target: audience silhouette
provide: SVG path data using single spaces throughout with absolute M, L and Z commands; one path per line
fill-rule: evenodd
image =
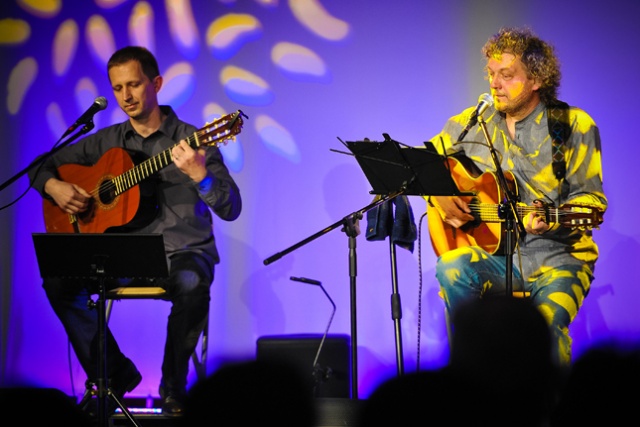
M 356 419 L 356 427 L 387 427 L 400 426 L 404 427 L 419 426 L 440 426 L 467 425 L 464 416 L 466 411 L 460 408 L 454 409 L 458 402 L 454 395 L 456 388 L 451 372 L 447 369 L 435 369 L 408 373 L 384 381 L 365 399 L 361 403 Z M 471 421 L 472 417 L 467 417 L 466 420 Z
M 93 420 L 83 411 L 78 407 L 75 399 L 67 395 L 60 390 L 52 388 L 41 388 L 33 386 L 17 386 L 0 388 L 0 409 L 12 420 L 11 424 L 41 426 L 62 424 L 67 427 L 86 427 L 93 426 Z
M 509 426 L 547 426 L 551 411 L 558 397 L 560 371 L 553 361 L 550 329 L 541 312 L 528 299 L 499 296 L 469 302 L 452 314 L 451 354 L 448 368 L 455 374 L 458 390 L 454 395 L 456 399 L 463 398 L 460 402 L 472 411 L 475 425 Z
M 315 404 L 312 391 L 296 369 L 290 365 L 274 361 L 249 360 L 225 364 L 209 376 L 193 385 L 187 396 L 184 415 L 180 420 L 180 425 L 185 427 L 211 425 L 222 426 L 248 426 L 277 425 L 283 427 L 315 427 L 317 419 Z
M 407 374 L 386 381 L 377 388 L 362 406 L 358 427 L 402 425 L 407 426 L 424 424 L 425 417 L 429 419 L 429 425 L 517 426 L 526 427 L 548 426 L 549 418 L 559 390 L 559 372 L 552 360 L 551 335 L 547 323 L 538 309 L 526 299 L 498 297 L 469 301 L 452 313 L 451 351 L 449 364 L 443 368 Z
M 575 360 L 563 388 L 559 401 L 552 414 L 551 426 L 565 427 L 591 425 L 638 425 L 640 418 L 636 406 L 640 401 L 640 347 L 636 345 L 609 343 L 605 343 L 590 348 Z

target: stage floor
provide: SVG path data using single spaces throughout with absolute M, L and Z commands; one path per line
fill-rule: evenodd
M 362 402 L 356 399 L 338 398 L 317 398 L 318 423 L 315 427 L 344 427 L 355 426 L 359 406 Z M 110 425 L 116 427 L 125 427 L 138 425 L 141 427 L 176 427 L 179 423 L 179 418 L 163 416 L 160 410 L 152 408 L 136 408 L 135 401 L 128 401 L 125 397 L 125 403 L 131 410 L 135 424 L 124 414 L 119 412 L 111 416 L 110 421 Z M 252 410 L 248 406 L 246 410 Z

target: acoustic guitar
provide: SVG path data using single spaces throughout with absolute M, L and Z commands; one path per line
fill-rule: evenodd
M 469 206 L 475 219 L 457 229 L 443 221 L 436 207 L 427 202 L 427 215 L 429 232 L 432 245 L 437 257 L 458 247 L 478 246 L 492 254 L 504 254 L 506 237 L 505 216 L 501 211 L 501 202 L 505 198 L 496 174 L 492 172 L 481 173 L 469 158 L 463 157 L 449 157 L 447 160 L 451 176 L 461 192 L 474 194 L 469 202 Z M 603 221 L 603 212 L 596 207 L 574 204 L 566 204 L 559 207 L 539 207 L 516 203 L 516 214 L 521 219 L 530 213 L 535 212 L 545 217 L 547 223 L 555 223 L 574 229 L 586 229 L 597 228 Z M 503 173 L 510 191 L 517 195 L 517 186 L 513 175 L 509 170 Z M 516 239 L 512 239 L 514 246 Z
M 172 148 L 180 144 L 176 144 L 154 156 L 138 162 L 127 150 L 117 147 L 107 150 L 95 165 L 85 166 L 74 164 L 61 165 L 58 169 L 59 179 L 76 184 L 88 191 L 92 197 L 89 208 L 85 212 L 75 215 L 66 213 L 51 200 L 43 198 L 43 212 L 46 231 L 53 233 L 101 233 L 107 231 L 123 231 L 130 228 L 136 228 L 152 220 L 156 210 L 153 191 L 141 187 L 145 180 L 163 168 L 173 163 Z M 205 146 L 218 146 L 235 140 L 235 136 L 241 132 L 245 115 L 240 109 L 207 124 L 185 139 L 193 149 Z

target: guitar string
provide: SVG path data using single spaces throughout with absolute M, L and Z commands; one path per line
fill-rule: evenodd
M 484 221 L 488 221 L 492 220 L 497 221 L 503 221 L 498 211 L 498 205 L 494 204 L 480 203 L 470 203 L 469 206 L 473 211 L 478 213 Z M 551 218 L 578 216 L 581 214 L 586 215 L 584 219 L 595 220 L 588 217 L 593 208 L 585 206 L 583 207 L 577 207 L 577 209 L 582 209 L 586 212 L 578 212 L 561 208 L 553 208 L 549 209 Z M 529 213 L 534 212 L 546 216 L 546 212 L 545 208 L 532 206 L 516 206 L 519 215 L 523 216 Z
M 126 178 L 124 189 L 115 195 L 118 195 L 134 186 L 154 173 L 167 166 L 174 160 L 170 150 L 179 145 L 179 142 L 164 151 L 142 162 L 133 168 L 114 178 L 101 182 L 98 187 L 90 191 L 90 194 L 93 199 L 99 199 L 99 195 L 105 192 L 109 193 L 114 189 Z M 211 133 L 218 130 L 231 121 L 234 114 L 238 116 L 238 113 L 234 113 L 225 116 L 213 122 L 206 125 L 189 136 L 186 139 L 190 146 L 200 147 L 205 142 L 209 144 L 223 140 L 226 141 L 233 140 L 237 133 L 236 129 L 241 128 L 242 124 L 242 120 L 240 116 L 233 128 L 211 135 Z M 202 137 L 210 135 L 207 139 Z M 212 131 L 211 126 L 216 126 Z M 229 138 L 223 138 L 231 135 Z

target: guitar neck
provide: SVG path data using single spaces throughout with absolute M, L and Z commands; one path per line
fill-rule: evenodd
M 502 205 L 490 203 L 479 203 L 473 204 L 470 205 L 471 210 L 475 213 L 478 219 L 484 222 L 504 222 L 505 220 L 500 211 Z M 528 213 L 535 212 L 546 217 L 548 221 L 556 222 L 560 212 L 560 210 L 556 208 L 543 208 L 532 206 L 526 206 L 516 205 L 516 211 L 518 218 L 523 219 Z
M 171 152 L 172 148 L 179 144 L 173 146 L 150 158 L 143 161 L 131 169 L 116 177 L 112 181 L 115 185 L 115 194 L 118 195 L 137 185 L 142 181 L 172 163 L 173 159 Z
M 235 135 L 239 133 L 243 125 L 242 117 L 246 117 L 242 111 L 238 110 L 202 127 L 185 139 L 189 146 L 195 150 L 203 146 L 218 146 L 221 142 L 226 143 L 226 141 L 235 139 Z M 180 144 L 177 143 L 158 154 L 150 158 L 143 161 L 128 171 L 113 179 L 115 186 L 115 194 L 118 195 L 126 191 L 165 167 L 173 163 L 172 149 Z
M 597 208 L 579 205 L 565 205 L 558 208 L 552 207 L 542 207 L 522 205 L 516 205 L 516 212 L 519 219 L 523 219 L 527 215 L 533 212 L 544 217 L 547 223 L 557 223 L 567 227 L 590 227 L 597 226 L 603 222 L 602 214 Z M 500 213 L 500 205 L 488 203 L 471 203 L 470 207 L 478 219 L 483 222 L 491 222 L 496 223 L 505 221 L 505 216 Z

